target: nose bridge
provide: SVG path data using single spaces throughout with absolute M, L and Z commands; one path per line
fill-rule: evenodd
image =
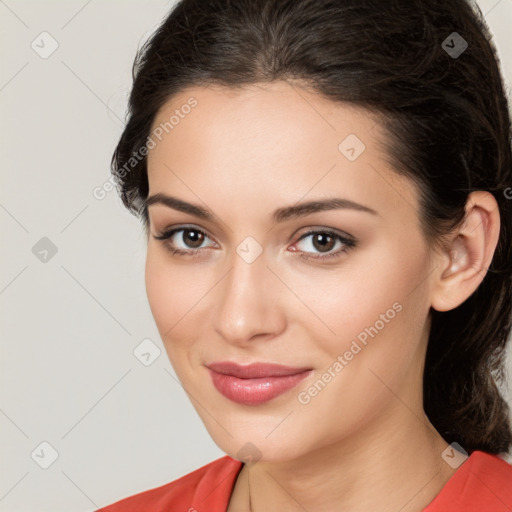
M 258 251 L 253 242 L 249 240 L 241 243 L 233 253 L 230 263 L 231 269 L 225 277 L 221 286 L 217 304 L 217 314 L 215 315 L 216 329 L 225 339 L 232 342 L 241 343 L 248 341 L 256 335 L 272 333 L 279 328 L 278 311 L 275 306 L 275 301 L 269 300 L 271 295 L 275 293 L 274 285 L 271 281 L 272 274 L 266 266 L 266 260 L 262 251 Z

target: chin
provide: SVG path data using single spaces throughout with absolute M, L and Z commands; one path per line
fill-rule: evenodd
M 310 438 L 307 434 L 301 435 L 301 431 L 296 424 L 292 430 L 284 429 L 279 433 L 279 422 L 274 417 L 266 421 L 262 420 L 257 425 L 254 419 L 245 419 L 243 423 L 228 422 L 227 432 L 215 422 L 209 421 L 205 426 L 216 445 L 225 453 L 235 459 L 244 462 L 254 461 L 271 462 L 290 461 L 306 453 L 309 448 L 303 440 Z

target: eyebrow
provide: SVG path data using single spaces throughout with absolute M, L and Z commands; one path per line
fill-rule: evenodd
M 315 200 L 277 209 L 273 213 L 271 218 L 274 223 L 283 222 L 290 219 L 303 217 L 317 212 L 338 209 L 348 209 L 368 213 L 374 215 L 380 215 L 373 209 L 350 200 L 342 198 L 328 198 L 321 200 Z M 214 215 L 210 212 L 202 207 L 162 193 L 157 193 L 144 200 L 144 208 L 146 211 L 149 206 L 155 204 L 161 204 L 173 209 L 192 215 L 205 220 L 214 221 Z

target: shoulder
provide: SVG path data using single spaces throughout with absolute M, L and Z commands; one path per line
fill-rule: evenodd
M 446 484 L 438 495 L 423 512 L 455 512 L 459 511 L 470 512 L 508 512 L 512 510 L 512 466 L 499 456 L 479 451 L 475 451 L 459 468 Z
M 185 512 L 199 512 L 206 510 L 213 512 L 224 511 L 229 501 L 236 478 L 243 465 L 240 461 L 234 459 L 229 456 L 224 456 L 178 479 L 163 485 L 134 495 L 97 510 L 96 512 L 153 512 L 166 512 L 170 510 L 181 510 Z

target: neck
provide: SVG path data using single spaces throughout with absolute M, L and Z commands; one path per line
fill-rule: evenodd
M 229 508 L 230 511 L 259 512 L 278 509 L 284 512 L 323 511 L 365 512 L 369 510 L 411 512 L 419 512 L 431 502 L 454 472 L 440 457 L 447 444 L 435 430 L 423 413 L 413 414 L 402 404 L 396 404 L 403 411 L 398 423 L 395 415 L 388 415 L 343 442 L 324 446 L 292 460 L 275 462 L 260 461 L 251 467 L 244 466 L 237 481 L 238 492 L 234 502 L 238 503 L 237 508 Z

